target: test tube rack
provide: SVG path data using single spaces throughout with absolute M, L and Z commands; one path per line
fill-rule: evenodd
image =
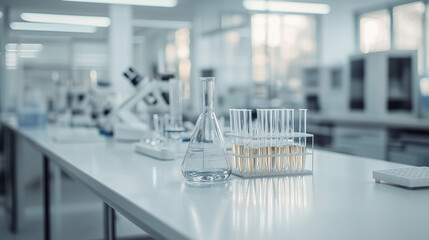
M 232 174 L 244 178 L 272 177 L 279 176 L 302 175 L 313 174 L 314 150 L 314 135 L 306 133 L 294 133 L 277 136 L 262 137 L 258 136 L 244 136 L 237 134 L 226 133 L 227 135 L 235 139 L 235 143 L 239 142 L 243 144 L 232 144 L 230 155 L 230 161 L 232 168 Z

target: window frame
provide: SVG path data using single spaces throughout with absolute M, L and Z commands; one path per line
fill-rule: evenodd
M 320 64 L 322 56 L 322 50 L 321 43 L 322 35 L 321 26 L 322 16 L 318 14 L 302 13 L 285 12 L 267 11 L 249 11 L 249 25 L 251 29 L 251 17 L 256 14 L 264 14 L 268 15 L 273 14 L 282 16 L 289 15 L 297 15 L 311 17 L 314 19 L 315 27 L 315 41 L 316 49 L 315 54 L 316 56 L 314 65 Z M 270 75 L 264 82 L 259 82 L 254 80 L 252 74 L 252 83 L 258 85 L 267 87 L 267 99 L 271 99 L 277 95 L 277 94 L 276 90 L 271 89 L 272 87 L 270 84 L 272 83 L 272 79 Z M 253 56 L 253 46 L 252 48 L 252 58 Z M 253 71 L 253 62 L 251 65 Z M 268 49 L 265 49 L 266 54 Z M 299 79 L 302 81 L 304 79 Z M 274 95 L 273 92 L 276 92 Z

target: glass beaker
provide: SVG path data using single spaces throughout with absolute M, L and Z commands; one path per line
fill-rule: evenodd
M 231 167 L 229 161 L 229 156 L 226 150 L 223 137 L 214 111 L 214 77 L 207 77 L 205 78 L 200 78 L 203 108 L 201 113 L 198 119 L 182 164 L 182 173 L 186 180 L 192 182 L 214 182 L 226 180 L 231 175 Z

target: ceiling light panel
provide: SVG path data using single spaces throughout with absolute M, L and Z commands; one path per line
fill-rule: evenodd
M 135 19 L 133 22 L 133 26 L 136 27 L 156 28 L 163 29 L 172 29 L 187 28 L 191 28 L 192 24 L 191 22 L 183 21 L 177 21 L 159 20 L 139 19 Z
M 112 4 L 133 5 L 143 6 L 158 7 L 175 7 L 177 4 L 177 0 L 62 0 L 65 1 L 78 2 L 97 3 Z
M 87 33 L 93 33 L 96 31 L 96 27 L 92 26 L 77 25 L 67 24 L 58 24 L 40 23 L 18 22 L 12 22 L 9 27 L 13 30 L 18 30 L 39 31 L 43 31 L 62 32 L 66 32 Z
M 107 27 L 111 24 L 110 18 L 106 17 L 83 16 L 73 15 L 46 14 L 36 13 L 22 13 L 20 16 L 24 21 L 44 23 L 50 23 L 67 24 L 84 25 L 100 27 Z
M 256 11 L 260 11 L 283 12 L 294 13 L 317 14 L 327 14 L 330 12 L 330 8 L 328 4 L 310 3 L 300 2 L 278 1 L 268 1 L 248 0 L 243 1 L 243 5 L 246 9 Z

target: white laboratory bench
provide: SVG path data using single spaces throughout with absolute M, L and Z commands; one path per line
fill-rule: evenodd
M 52 142 L 50 135 L 54 129 L 30 129 L 20 128 L 3 122 L 3 126 L 15 132 L 16 136 L 24 138 L 38 148 L 52 165 L 57 165 L 63 171 L 95 193 L 107 204 L 107 216 L 111 213 L 110 208 L 120 213 L 157 239 L 333 239 L 429 239 L 429 188 L 408 189 L 385 184 L 376 184 L 372 178 L 372 170 L 403 167 L 407 165 L 324 151 L 315 151 L 314 175 L 288 177 L 251 179 L 241 179 L 232 175 L 225 183 L 202 186 L 194 186 L 186 184 L 180 170 L 182 159 L 171 161 L 160 161 L 134 153 L 130 143 L 118 143 L 109 138 L 100 143 L 67 144 Z M 106 231 L 106 239 L 115 239 L 108 227 L 113 225 L 107 218 Z M 49 216 L 49 201 L 45 201 L 46 212 Z M 50 196 L 49 190 L 45 196 Z M 48 225 L 45 231 L 50 231 Z

